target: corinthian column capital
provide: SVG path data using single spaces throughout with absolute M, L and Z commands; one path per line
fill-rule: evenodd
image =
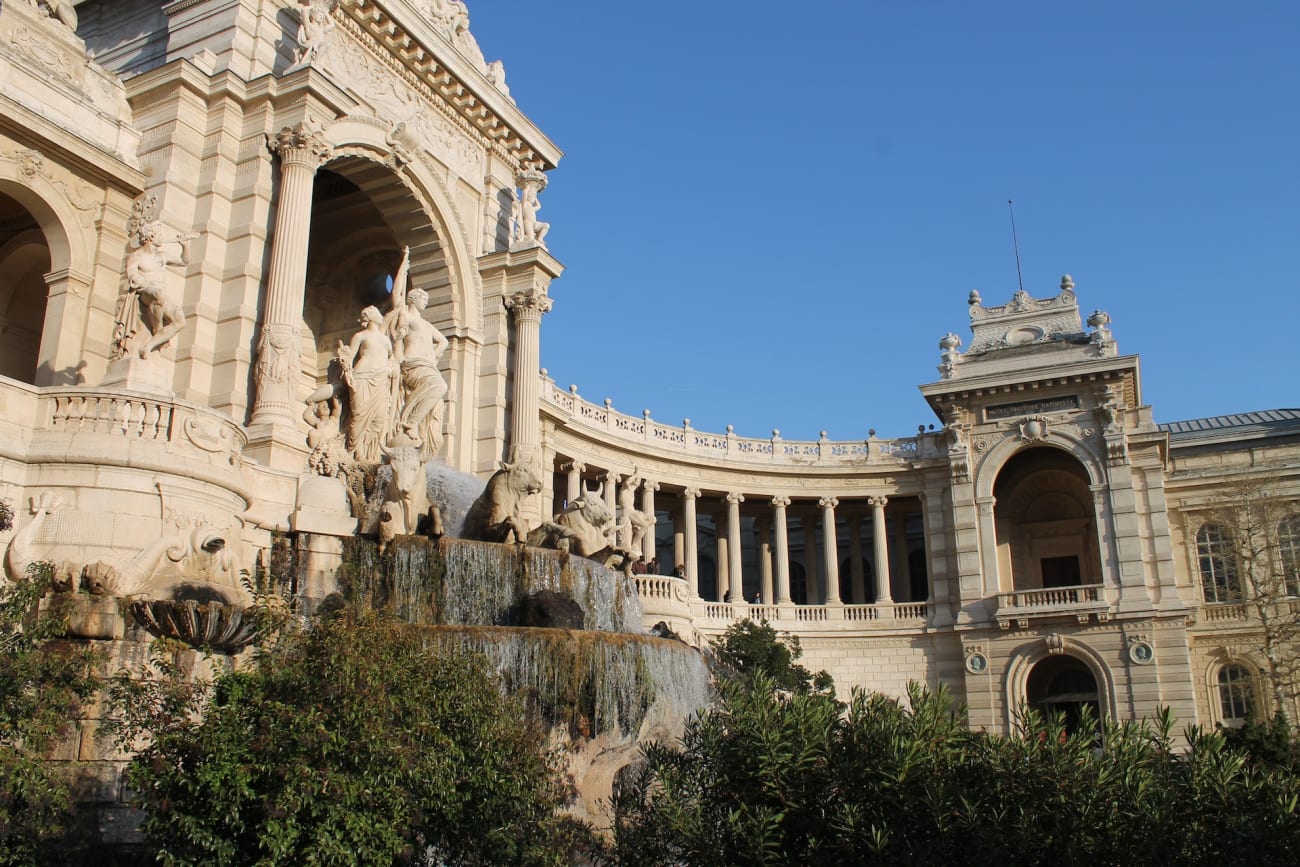
M 285 126 L 277 133 L 268 137 L 268 148 L 280 156 L 282 163 L 306 165 L 314 170 L 330 158 L 333 149 L 326 138 L 324 129 L 318 124 L 312 121 L 305 121 L 292 126 Z
M 541 316 L 550 311 L 553 305 L 553 301 L 544 290 L 531 289 L 517 292 L 507 298 L 505 302 L 507 307 L 513 312 L 517 321 L 540 321 Z

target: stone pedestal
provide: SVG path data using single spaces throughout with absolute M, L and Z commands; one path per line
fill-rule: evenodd
M 134 355 L 127 355 L 110 362 L 102 385 L 106 387 L 116 387 L 139 392 L 173 397 L 172 378 L 174 363 L 170 360 L 152 354 L 147 358 L 140 358 Z

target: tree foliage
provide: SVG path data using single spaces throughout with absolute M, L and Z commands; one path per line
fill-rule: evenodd
M 782 691 L 769 677 L 757 672 L 747 680 L 724 683 L 720 705 L 688 725 L 680 744 L 647 747 L 644 764 L 615 791 L 613 860 L 621 865 L 842 864 L 1039 864 L 1296 863 L 1300 856 L 1300 785 L 1294 775 L 1252 767 L 1218 735 L 1188 729 L 1186 752 L 1176 750 L 1168 713 L 1151 723 L 1102 725 L 1105 747 L 1098 750 L 1090 726 L 1071 736 L 1061 723 L 1026 711 L 1016 734 L 1005 737 L 970 731 L 945 690 L 929 692 L 913 684 L 907 704 L 858 692 L 845 704 L 826 694 Z
M 768 623 L 746 619 L 730 625 L 712 645 L 717 661 L 732 675 L 746 678 L 756 673 L 761 673 L 772 680 L 777 689 L 793 692 L 831 691 L 833 686 L 832 678 L 824 671 L 813 673 L 798 662 L 803 653 L 798 637 L 788 633 L 780 633 Z
M 36 563 L 18 580 L 6 586 L 0 583 L 0 866 L 59 861 L 58 846 L 70 809 L 67 763 L 50 762 L 50 754 L 64 738 L 70 736 L 82 702 L 91 697 L 98 686 L 97 671 L 99 656 L 87 647 L 63 640 L 72 594 L 48 594 L 55 572 L 49 563 Z
M 1300 696 L 1300 503 L 1279 493 L 1268 482 L 1276 473 L 1267 476 L 1241 479 L 1222 488 L 1211 505 L 1200 513 L 1202 526 L 1213 525 L 1222 533 L 1228 550 L 1230 579 L 1240 584 L 1231 588 L 1233 597 L 1243 603 L 1255 628 L 1241 631 L 1232 643 L 1259 667 L 1273 714 L 1281 714 L 1286 721 L 1293 721 Z
M 114 691 L 123 710 L 122 735 L 147 740 L 129 768 L 129 778 L 147 814 L 143 829 L 164 864 L 558 864 L 563 824 L 555 811 L 571 796 L 538 729 L 526 721 L 519 705 L 503 697 L 479 656 L 428 651 L 418 629 L 373 614 L 346 610 L 308 630 L 286 633 L 247 670 L 219 676 L 209 688 L 189 683 L 174 661 L 160 661 L 154 678 L 119 678 Z

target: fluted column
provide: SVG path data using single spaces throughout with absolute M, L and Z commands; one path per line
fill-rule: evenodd
M 825 569 L 825 600 L 827 604 L 840 604 L 838 555 L 834 509 L 838 504 L 838 500 L 832 496 L 819 499 L 818 504 L 822 511 L 823 550 Z
M 271 151 L 279 155 L 281 170 L 277 209 L 255 372 L 256 395 L 251 425 L 283 423 L 296 427 L 301 411 L 298 400 L 301 342 L 314 179 L 317 169 L 329 159 L 332 151 L 322 130 L 306 123 L 285 127 L 267 143 Z
M 726 494 L 727 510 L 728 559 L 728 572 L 730 592 L 729 602 L 745 602 L 743 589 L 742 570 L 741 527 L 739 504 L 744 502 L 744 496 L 736 491 Z
M 511 407 L 511 460 L 535 460 L 540 437 L 540 324 L 542 316 L 552 308 L 553 303 L 544 290 L 531 289 L 516 292 L 505 300 L 512 313 L 515 326 L 515 362 L 513 382 L 513 403 Z
M 867 602 L 865 587 L 865 579 L 862 556 L 861 531 L 861 516 L 856 512 L 848 517 L 848 524 L 850 536 L 850 561 L 852 597 L 853 604 L 862 604 Z
M 873 527 L 874 563 L 877 586 L 877 604 L 889 605 L 893 603 L 890 584 L 890 572 L 886 531 L 885 510 L 888 500 L 883 496 L 869 498 L 873 509 Z
M 566 470 L 566 500 L 570 503 L 583 495 L 581 474 L 585 469 L 585 465 L 577 461 L 570 461 L 562 467 Z
M 772 498 L 775 538 L 776 603 L 787 604 L 791 602 L 789 575 L 789 552 L 786 508 L 790 505 L 790 498 L 781 496 Z
M 699 599 L 697 520 L 696 500 L 700 494 L 699 489 L 685 488 L 682 493 L 684 544 L 684 563 L 690 599 Z
M 655 493 L 660 487 L 657 482 L 646 480 L 643 485 L 642 494 L 641 511 L 651 518 L 651 525 L 647 530 L 642 541 L 644 562 L 648 564 L 652 560 L 656 559 L 656 535 L 654 526 L 657 522 L 655 500 Z
M 761 602 L 765 604 L 771 604 L 774 600 L 772 551 L 770 517 L 765 515 L 760 515 L 756 521 L 756 532 L 758 544 L 760 597 Z

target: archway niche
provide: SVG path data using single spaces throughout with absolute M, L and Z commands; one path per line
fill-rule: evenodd
M 1095 676 L 1082 660 L 1067 654 L 1051 655 L 1035 664 L 1029 673 L 1026 688 L 1026 698 L 1031 707 L 1048 718 L 1058 714 L 1062 715 L 1067 733 L 1078 732 L 1084 707 L 1089 708 L 1093 726 L 1099 726 L 1101 712 L 1099 691 Z
M 389 167 L 360 157 L 348 156 L 331 162 L 317 172 L 314 189 L 305 298 L 300 393 L 304 398 L 337 375 L 336 348 L 339 340 L 347 344 L 358 328 L 360 311 L 371 305 L 386 313 L 390 306 L 393 275 L 399 266 L 403 247 L 410 247 L 410 285 L 426 290 L 430 300 L 424 316 L 446 335 L 456 326 L 452 278 L 437 224 Z M 445 366 L 442 373 L 450 380 Z
M 51 270 L 51 258 L 49 246 L 36 217 L 14 198 L 0 192 L 0 375 L 31 384 L 36 383 L 46 308 L 49 290 L 44 276 Z
M 1001 587 L 1018 591 L 1100 584 L 1102 574 L 1099 560 L 1095 516 L 1087 471 L 1074 456 L 1052 447 L 1036 447 L 1017 453 L 1002 467 L 994 485 L 996 529 Z

